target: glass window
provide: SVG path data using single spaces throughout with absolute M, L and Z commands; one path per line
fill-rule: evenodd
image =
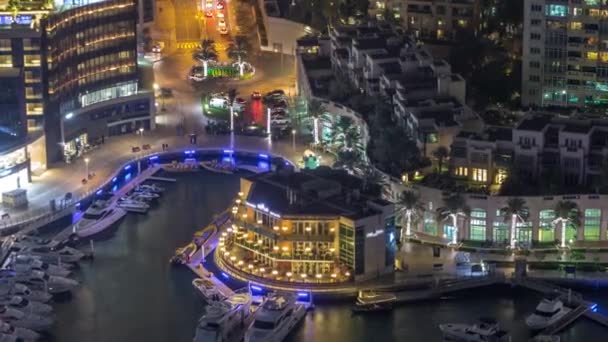
M 568 13 L 568 7 L 565 5 L 548 4 L 547 6 L 546 4 L 546 12 L 545 10 L 546 15 L 551 16 L 566 17 Z
M 425 212 L 424 215 L 424 232 L 430 235 L 435 236 L 437 235 L 437 223 L 436 221 L 433 213 Z
M 505 222 L 501 221 L 494 221 L 493 226 L 493 241 L 496 242 L 501 243 L 508 242 L 509 238 L 509 230 L 508 226 Z
M 472 170 L 473 180 L 479 182 L 486 182 L 487 180 L 487 171 L 488 170 L 484 169 L 473 168 Z
M 486 221 L 484 220 L 473 219 L 471 220 L 470 229 L 470 239 L 472 240 L 481 241 L 485 241 L 486 239 Z
M 600 236 L 601 214 L 601 209 L 586 209 L 584 213 L 584 240 L 589 240 L 594 241 L 599 240 Z
M 10 55 L 0 55 L 0 67 L 12 67 L 12 56 Z
M 546 210 L 541 210 L 539 214 L 539 241 L 544 242 L 548 242 L 555 241 L 555 238 L 553 221 L 555 218 L 555 212 L 551 208 Z

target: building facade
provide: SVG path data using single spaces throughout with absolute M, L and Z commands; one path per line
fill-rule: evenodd
M 416 38 L 423 38 L 445 40 L 453 39 L 458 30 L 467 30 L 475 33 L 479 29 L 480 13 L 480 0 L 447 0 L 441 1 L 419 0 L 385 0 L 383 1 L 372 1 L 370 13 L 378 18 L 383 18 L 386 14 L 391 15 L 402 23 L 403 27 L 413 34 Z
M 608 240 L 608 196 L 591 194 L 586 195 L 526 196 L 518 197 L 524 200 L 528 215 L 526 219 L 518 222 L 516 226 L 515 238 L 521 245 L 529 247 L 535 243 L 552 243 L 561 238 L 561 224 L 553 224 L 556 217 L 555 207 L 559 201 L 570 201 L 575 203 L 580 217 L 580 223 L 569 222 L 566 226 L 566 242 L 592 246 L 595 242 Z M 501 209 L 507 205 L 507 201 L 513 197 L 476 194 L 463 194 L 464 202 L 471 210 L 468 216 L 458 218 L 458 240 L 466 240 L 484 242 L 490 242 L 500 245 L 508 245 L 510 240 L 510 225 L 508 219 L 501 215 Z M 426 234 L 444 238 L 450 242 L 455 231 L 451 221 L 438 221 L 436 212 L 443 204 L 444 190 L 416 185 L 416 189 L 420 194 L 424 209 L 421 215 L 422 219 L 414 223 L 413 228 Z
M 522 68 L 522 105 L 527 106 L 543 107 L 547 106 L 578 107 L 608 103 L 608 10 L 608 5 L 605 1 L 595 0 L 572 0 L 568 1 L 546 0 L 524 0 L 524 15 L 523 51 Z
M 393 204 L 362 193 L 362 181 L 341 171 L 320 169 L 296 173 L 288 170 L 241 178 L 241 190 L 244 208 L 236 214 L 241 217 L 236 223 L 239 230 L 234 241 L 235 245 L 246 252 L 247 262 L 256 262 L 280 275 L 291 274 L 293 278 L 317 277 L 326 280 L 352 278 L 359 280 L 370 279 L 393 271 L 396 242 Z
M 453 176 L 484 185 L 500 185 L 514 165 L 521 176 L 527 179 L 535 180 L 553 173 L 560 178 L 554 180 L 568 186 L 593 186 L 599 183 L 608 155 L 608 121 L 603 119 L 565 118 L 543 113 L 535 113 L 525 116 L 514 128 L 498 127 L 489 127 L 482 133 L 461 132 L 454 140 L 451 150 Z
M 85 146 L 103 141 L 106 136 L 132 132 L 142 128 L 148 130 L 154 127 L 153 115 L 154 111 L 153 94 L 139 91 L 137 60 L 137 46 L 136 27 L 137 19 L 136 2 L 132 0 L 105 0 L 83 4 L 79 2 L 72 5 L 64 3 L 61 11 L 56 11 L 43 20 L 43 49 L 46 57 L 43 62 L 46 110 L 45 121 L 45 130 L 47 138 L 47 156 L 51 160 L 69 159 L 79 155 Z

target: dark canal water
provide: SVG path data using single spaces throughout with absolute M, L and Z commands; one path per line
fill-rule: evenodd
M 202 173 L 177 175 L 178 184 L 165 184 L 167 190 L 157 205 L 146 215 L 129 214 L 114 231 L 95 243 L 96 259 L 91 262 L 84 262 L 76 276 L 82 283 L 71 300 L 55 304 L 57 322 L 52 332 L 52 340 L 62 342 L 130 342 L 134 341 L 157 342 L 191 342 L 197 320 L 204 310 L 191 285 L 193 275 L 184 268 L 171 268 L 168 262 L 176 247 L 184 245 L 190 240 L 194 231 L 206 225 L 214 214 L 225 208 L 238 191 L 239 177 Z M 392 313 L 370 316 L 352 316 L 347 303 L 318 304 L 316 309 L 307 316 L 305 322 L 290 336 L 289 341 L 330 341 L 334 342 L 393 341 L 441 341 L 437 325 L 446 322 L 471 322 L 482 316 L 497 318 L 511 333 L 514 341 L 527 341 L 528 332 L 524 324 L 525 316 L 533 310 L 539 298 L 530 292 L 503 288 L 482 290 L 437 302 L 413 304 L 397 308 Z M 562 341 L 605 341 L 607 330 L 584 320 L 577 323 L 562 335 Z M 586 295 L 598 301 L 603 309 L 608 308 L 608 296 L 605 292 L 591 292 Z

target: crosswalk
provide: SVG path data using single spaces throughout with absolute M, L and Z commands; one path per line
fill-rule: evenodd
M 197 41 L 191 41 L 187 42 L 177 42 L 177 48 L 180 49 L 196 49 L 200 47 L 200 43 Z

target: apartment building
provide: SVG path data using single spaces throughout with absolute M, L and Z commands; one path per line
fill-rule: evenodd
M 320 169 L 295 172 L 289 169 L 241 178 L 241 194 L 247 211 L 239 213 L 242 219 L 235 223 L 243 229 L 233 242 L 248 255 L 246 259 L 260 263 L 282 275 L 288 273 L 313 277 L 317 276 L 326 280 L 332 276 L 350 274 L 357 280 L 371 279 L 393 271 L 394 256 L 396 251 L 396 237 L 393 204 L 366 193 L 361 180 L 342 171 L 320 168 Z
M 462 132 L 454 139 L 451 150 L 451 160 L 454 176 L 487 185 L 500 185 L 505 178 L 512 164 L 526 177 L 536 179 L 553 170 L 560 170 L 562 181 L 568 185 L 590 185 L 595 183 L 601 175 L 601 170 L 608 155 L 608 119 L 562 118 L 551 114 L 535 113 L 527 116 L 521 120 L 515 128 L 489 127 L 482 134 Z
M 526 106 L 545 107 L 550 106 L 573 107 L 581 107 L 589 105 L 604 105 L 608 103 L 608 20 L 608 3 L 600 0 L 525 0 L 524 5 L 524 23 L 522 73 L 522 104 Z
M 394 16 L 394 19 L 399 20 L 407 31 L 411 33 L 417 38 L 423 38 L 445 40 L 453 39 L 458 30 L 468 30 L 474 32 L 478 29 L 480 22 L 480 0 L 385 0 L 383 1 L 371 1 L 371 5 L 370 14 L 380 19 L 387 13 Z
M 384 98 L 393 105 L 393 118 L 404 130 L 406 134 L 414 138 L 425 155 L 429 155 L 439 146 L 450 147 L 453 137 L 463 128 L 474 130 L 479 128 L 480 121 L 477 115 L 465 105 L 466 91 L 466 82 L 460 75 L 452 73 L 450 64 L 443 60 L 434 58 L 428 50 L 417 43 L 415 39 L 399 28 L 395 28 L 386 23 L 370 22 L 362 25 L 344 26 L 335 26 L 330 29 L 329 45 L 326 38 L 302 39 L 298 42 L 298 89 L 304 94 L 312 94 L 316 88 L 318 96 L 322 91 L 322 81 L 331 78 L 348 81 L 368 96 Z M 331 62 L 331 69 L 326 67 L 327 62 Z

